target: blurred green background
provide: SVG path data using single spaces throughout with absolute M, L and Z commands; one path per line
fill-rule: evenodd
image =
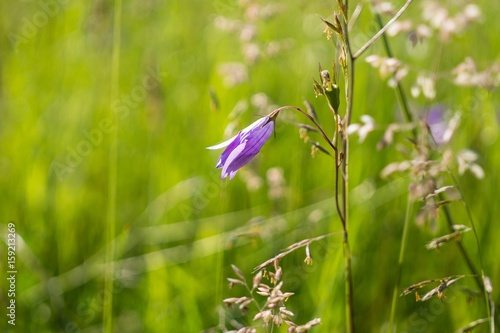
M 335 44 L 325 38 L 320 17 L 331 17 L 336 2 L 299 0 L 278 2 L 222 0 L 196 1 L 124 1 L 121 13 L 121 45 L 117 50 L 113 26 L 116 8 L 112 1 L 19 0 L 1 3 L 0 78 L 0 213 L 2 239 L 7 240 L 7 223 L 16 224 L 16 326 L 7 324 L 9 282 L 1 278 L 1 332 L 102 332 L 111 318 L 116 332 L 197 332 L 231 327 L 231 319 L 250 322 L 255 310 L 245 319 L 223 306 L 222 299 L 246 294 L 240 285 L 228 290 L 226 277 L 234 277 L 230 264 L 236 264 L 250 279 L 253 268 L 291 244 L 306 238 L 342 230 L 332 203 L 334 166 L 331 158 L 320 154 L 312 159 L 309 146 L 303 143 L 293 122 L 307 122 L 290 111 L 279 118 L 275 134 L 252 164 L 241 169 L 233 181 L 221 180 L 215 166 L 219 153 L 204 149 L 228 137 L 279 105 L 302 105 L 305 98 L 315 106 L 320 122 L 331 132 L 331 118 L 323 99 L 315 99 L 311 77 L 317 77 L 318 62 L 329 69 L 335 57 Z M 451 112 L 461 112 L 462 119 L 449 147 L 455 150 L 475 149 L 486 177 L 479 181 L 469 172 L 457 178 L 477 224 L 485 274 L 492 279 L 494 300 L 499 303 L 500 264 L 497 221 L 500 157 L 498 89 L 454 86 L 449 72 L 470 55 L 482 71 L 499 59 L 499 2 L 479 0 L 483 17 L 446 42 L 434 36 L 411 48 L 404 33 L 390 39 L 394 54 L 411 68 L 402 85 L 408 90 L 421 70 L 437 75 L 436 98 L 429 103 L 422 97 L 409 99 L 416 118 L 432 103 L 438 103 Z M 388 323 L 407 197 L 408 179 L 404 175 L 381 179 L 380 172 L 388 163 L 405 159 L 396 144 L 382 150 L 374 149 L 387 125 L 401 119 L 395 92 L 362 57 L 357 64 L 353 122 L 365 113 L 371 115 L 379 126 L 362 144 L 353 136 L 350 165 L 351 225 L 356 321 L 359 332 L 386 332 Z M 344 332 L 345 326 L 341 237 L 334 236 L 311 246 L 315 265 L 306 267 L 302 249 L 281 261 L 284 272 L 284 290 L 296 293 L 287 303 L 298 324 L 320 316 L 322 323 L 314 332 Z M 470 277 L 451 290 L 447 302 L 416 303 L 412 295 L 399 299 L 397 317 L 398 332 L 451 332 L 486 315 L 483 298 L 469 297 L 459 289 L 476 287 Z M 454 244 L 444 245 L 438 252 L 424 249 L 428 240 L 448 232 L 441 214 L 434 229 L 411 223 L 401 287 L 427 279 L 469 273 Z M 362 11 L 352 31 L 355 50 L 377 32 L 369 2 L 361 2 Z M 425 5 L 417 0 L 402 18 L 421 22 Z M 453 203 L 450 207 L 456 223 L 469 225 L 462 203 Z M 478 268 L 477 245 L 471 232 L 462 241 Z M 7 245 L 0 247 L 2 276 L 7 276 Z M 459 12 L 466 3 L 449 1 L 450 12 Z M 114 286 L 105 285 L 106 268 L 112 268 Z M 367 53 L 385 55 L 379 40 Z M 395 137 L 402 146 L 410 147 L 403 133 Z M 116 184 L 116 197 L 110 196 L 109 183 Z M 108 248 L 115 248 L 111 266 Z M 456 176 L 457 164 L 450 165 Z

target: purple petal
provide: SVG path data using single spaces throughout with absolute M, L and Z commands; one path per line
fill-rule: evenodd
M 263 127 L 249 134 L 247 138 L 249 144 L 246 150 L 249 154 L 257 154 L 265 143 L 269 138 L 273 131 L 273 126 L 274 128 L 272 121 Z
M 274 127 L 274 122 L 270 121 L 269 117 L 265 117 L 256 121 L 242 130 L 233 138 L 215 146 L 209 147 L 211 149 L 215 149 L 227 146 L 227 147 L 221 155 L 216 166 L 218 168 L 223 168 L 221 178 L 225 178 L 229 175 L 231 180 L 233 178 L 239 168 L 249 163 L 258 153 L 262 147 L 269 138 L 273 131 Z
M 244 129 L 240 131 L 241 135 L 241 141 L 243 141 L 249 136 L 257 132 L 257 133 L 262 132 L 265 127 L 268 127 L 269 124 L 273 125 L 273 121 L 269 121 L 269 117 L 263 117 L 265 118 L 261 118 L 250 125 L 248 126 Z M 262 125 L 267 124 L 264 126 Z
M 427 123 L 435 140 L 438 145 L 444 143 L 444 134 L 448 126 L 445 117 L 445 108 L 439 105 L 432 108 L 429 112 L 427 116 Z
M 262 147 L 270 136 L 273 130 L 272 122 L 268 127 L 267 123 L 263 128 L 250 132 L 245 141 L 234 150 L 230 154 L 224 164 L 223 177 L 227 176 L 228 170 L 234 177 L 234 175 L 238 169 L 247 164 L 256 156 Z
M 247 164 L 256 156 L 257 152 L 253 153 L 246 152 L 247 147 L 247 143 L 243 143 L 237 148 L 243 147 L 243 149 L 233 151 L 230 156 L 227 160 L 223 170 L 222 174 L 227 176 L 227 173 L 230 172 L 234 176 L 237 170 Z
M 238 159 L 239 155 L 242 153 L 246 146 L 246 143 L 242 143 L 232 150 L 228 156 L 224 164 L 222 171 L 221 178 L 224 178 L 228 176 L 228 173 L 231 173 L 231 180 L 234 175 L 238 169 L 240 167 L 234 167 L 237 165 L 233 162 Z
M 215 145 L 205 148 L 211 150 L 215 150 L 223 148 L 227 146 L 234 141 L 237 136 L 237 135 L 231 138 L 226 141 L 223 142 L 216 145 Z
M 235 148 L 241 143 L 240 134 L 239 132 L 234 138 L 234 139 L 227 147 L 223 152 L 220 157 L 217 163 L 216 168 L 220 168 L 225 164 L 228 157 Z

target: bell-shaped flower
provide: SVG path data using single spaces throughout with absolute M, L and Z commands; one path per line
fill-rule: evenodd
M 217 163 L 216 168 L 222 168 L 221 179 L 229 176 L 231 180 L 239 169 L 250 162 L 259 152 L 262 147 L 272 134 L 274 129 L 274 121 L 273 117 L 268 116 L 259 119 L 244 129 L 238 132 L 238 134 L 232 138 L 224 142 L 207 148 L 212 150 L 226 148 L 221 155 Z

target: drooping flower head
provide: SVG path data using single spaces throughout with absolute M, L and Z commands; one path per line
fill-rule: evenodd
M 272 134 L 274 129 L 274 115 L 261 118 L 242 130 L 234 137 L 224 142 L 207 148 L 212 150 L 226 148 L 221 155 L 217 163 L 216 168 L 222 168 L 221 179 L 229 176 L 231 180 L 239 169 L 250 162 L 258 153 L 262 147 Z

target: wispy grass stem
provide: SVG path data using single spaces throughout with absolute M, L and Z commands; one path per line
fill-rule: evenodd
M 111 79 L 111 91 L 110 116 L 114 125 L 111 134 L 109 153 L 108 187 L 107 208 L 106 231 L 106 243 L 109 244 L 106 251 L 106 270 L 104 284 L 104 289 L 107 296 L 106 300 L 103 305 L 103 331 L 108 332 L 113 332 L 113 296 L 114 272 L 115 268 L 114 266 L 116 251 L 114 242 L 116 230 L 116 206 L 117 184 L 117 157 L 118 129 L 115 112 L 113 112 L 113 106 L 114 102 L 119 95 L 120 59 L 121 35 L 121 22 L 122 4 L 121 0 L 116 0 L 114 6 L 113 46 L 112 52 Z
M 400 285 L 406 245 L 408 236 L 408 232 L 410 221 L 412 214 L 412 207 L 413 207 L 410 195 L 408 195 L 403 231 L 400 248 L 398 260 L 398 265 L 396 277 L 396 282 L 394 286 L 392 301 L 389 328 L 388 332 L 390 333 L 394 332 L 394 323 L 397 306 L 398 301 L 399 297 L 399 291 Z

